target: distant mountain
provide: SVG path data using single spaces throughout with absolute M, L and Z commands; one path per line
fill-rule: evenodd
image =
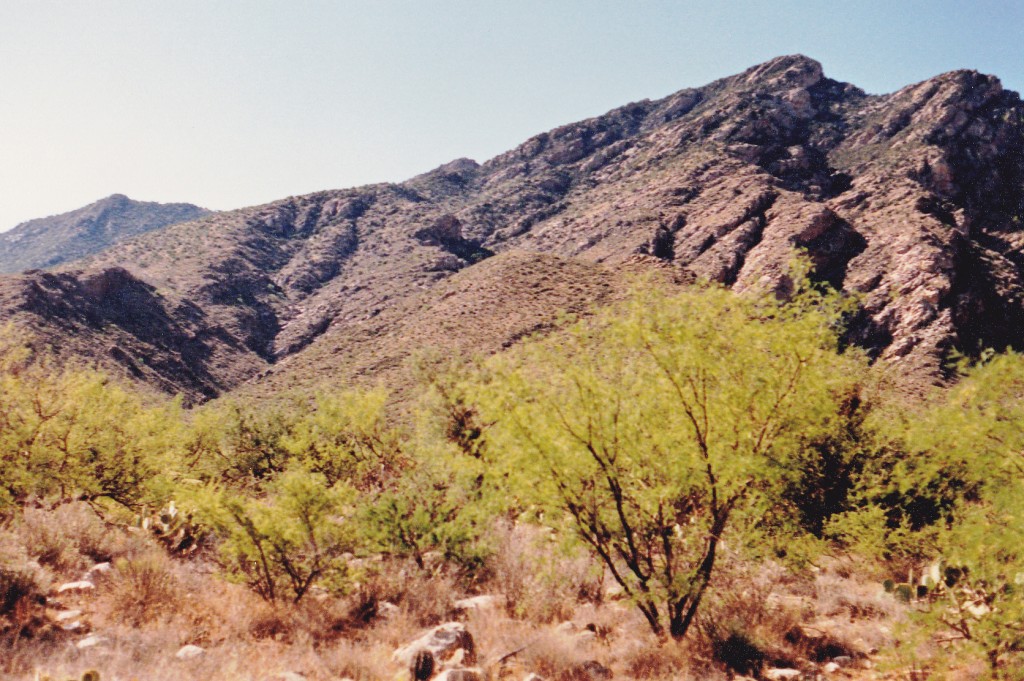
M 781 57 L 705 86 L 623 106 L 604 115 L 546 132 L 483 164 L 462 158 L 405 182 L 322 192 L 206 217 L 129 239 L 61 271 L 0 278 L 0 316 L 28 326 L 61 355 L 94 359 L 143 383 L 198 400 L 237 389 L 258 396 L 284 387 L 408 381 L 410 357 L 421 351 L 441 356 L 462 351 L 493 352 L 532 332 L 551 328 L 562 309 L 578 312 L 619 295 L 623 271 L 650 268 L 671 272 L 676 282 L 705 278 L 739 290 L 768 285 L 784 295 L 793 248 L 804 249 L 814 264 L 813 276 L 856 296 L 859 305 L 847 337 L 917 386 L 944 381 L 943 363 L 954 350 L 970 354 L 985 348 L 1024 348 L 1024 105 L 994 77 L 967 70 L 950 72 L 890 94 L 876 96 L 824 76 L 820 63 L 798 55 Z
M 126 238 L 178 223 L 196 219 L 210 213 L 205 209 L 186 203 L 165 204 L 135 201 L 121 194 L 115 194 L 87 206 L 64 214 L 27 221 L 0 235 L 0 274 L 47 268 L 73 261 L 98 252 Z

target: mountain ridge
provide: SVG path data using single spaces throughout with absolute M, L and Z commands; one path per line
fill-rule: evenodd
M 81 208 L 56 215 L 26 221 L 0 234 L 0 273 L 11 273 L 34 269 L 43 269 L 80 259 L 104 249 L 125 238 L 177 223 L 195 219 L 211 212 L 191 204 L 135 201 L 122 194 L 115 193 Z
M 672 270 L 680 280 L 707 279 L 741 290 L 765 286 L 784 293 L 793 248 L 804 248 L 814 265 L 814 276 L 860 298 L 848 339 L 922 384 L 943 382 L 943 363 L 953 350 L 970 353 L 984 346 L 1015 347 L 1024 325 L 1024 233 L 1019 229 L 1024 209 L 1024 106 L 993 77 L 966 70 L 952 71 L 882 96 L 825 77 L 820 63 L 800 55 L 780 57 L 702 87 L 684 89 L 658 100 L 643 100 L 538 135 L 483 163 L 461 158 L 403 182 L 320 192 L 202 218 L 138 236 L 63 269 L 61 274 L 81 281 L 114 267 L 160 294 L 160 305 L 169 320 L 185 319 L 205 350 L 189 354 L 211 378 L 202 386 L 149 364 L 139 369 L 145 381 L 201 399 L 271 375 L 275 386 L 365 380 L 342 367 L 361 366 L 359 358 L 337 359 L 352 348 L 349 341 L 391 309 L 419 300 L 431 307 L 429 292 L 458 272 L 463 283 L 478 275 L 492 287 L 482 261 L 511 252 L 551 255 L 550 272 L 513 267 L 512 296 L 557 277 L 565 262 L 584 261 L 615 272 L 636 261 Z M 87 332 L 107 344 L 119 342 L 182 360 L 181 350 L 161 349 L 164 332 L 114 325 Z M 12 309 L 41 334 L 60 335 L 46 311 L 23 304 Z M 523 295 L 521 305 L 539 305 L 537 318 L 557 316 L 540 298 Z M 17 278 L 0 283 L 0 309 L 7 309 L 3 293 L 29 284 Z M 95 353 L 123 373 L 126 362 Z M 439 306 L 433 327 L 442 328 L 445 313 Z

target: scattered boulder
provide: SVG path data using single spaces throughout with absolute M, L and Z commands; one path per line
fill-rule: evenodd
M 449 253 L 445 253 L 434 260 L 428 267 L 428 271 L 457 271 L 463 268 L 467 263 L 456 255 Z
M 81 617 L 84 613 L 80 610 L 66 610 L 55 613 L 54 618 L 56 621 L 61 623 Z
M 109 643 L 109 639 L 101 635 L 93 634 L 82 639 L 75 644 L 75 647 L 80 650 L 84 650 L 102 646 Z
M 852 667 L 854 664 L 854 657 L 847 655 L 841 655 L 833 658 L 830 663 L 838 665 L 838 667 L 845 668 Z
M 570 635 L 576 633 L 581 628 L 572 621 L 564 621 L 555 627 L 555 631 L 563 634 Z
M 61 585 L 57 591 L 58 594 L 72 592 L 87 592 L 95 589 L 95 585 L 92 581 L 86 580 L 78 580 L 80 581 L 69 582 Z
M 400 608 L 396 605 L 388 601 L 380 601 L 377 606 L 377 616 L 382 619 L 388 619 L 400 613 Z
M 457 611 L 466 612 L 473 611 L 492 610 L 503 606 L 504 601 L 504 597 L 493 595 L 481 595 L 458 600 L 453 603 L 453 608 Z
M 97 575 L 104 575 L 109 573 L 114 569 L 110 562 L 102 562 L 94 565 L 85 573 L 83 579 L 92 582 Z
M 184 646 L 177 651 L 174 658 L 181 660 L 191 660 L 199 658 L 205 655 L 206 651 L 200 646 L 190 644 Z
M 418 653 L 422 651 L 427 651 L 434 657 L 435 661 L 444 661 L 454 656 L 459 649 L 465 650 L 463 660 L 468 664 L 473 664 L 476 660 L 474 639 L 462 622 L 449 622 L 433 628 L 411 643 L 395 651 L 392 657 L 395 661 L 406 666 L 411 666 Z
M 581 630 L 572 637 L 578 648 L 587 648 L 596 642 L 598 637 L 597 633 L 594 631 L 589 629 Z
M 764 671 L 763 678 L 769 681 L 795 681 L 803 676 L 803 674 L 800 670 L 787 668 L 772 668 Z
M 461 221 L 455 216 L 451 214 L 445 214 L 436 220 L 430 225 L 415 232 L 414 237 L 425 243 L 435 245 L 442 245 L 454 242 L 460 242 L 463 238 Z
M 274 681 L 307 681 L 306 677 L 302 674 L 297 672 L 287 671 L 279 674 L 274 677 Z

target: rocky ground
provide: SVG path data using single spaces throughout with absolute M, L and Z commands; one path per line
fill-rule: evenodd
M 775 680 L 926 679 L 926 670 L 963 680 L 980 678 L 982 669 L 965 660 L 939 658 L 941 644 L 916 638 L 909 614 L 922 605 L 887 592 L 879 578 L 887 569 L 844 557 L 822 558 L 818 566 L 795 569 L 772 563 L 752 564 L 725 558 L 696 629 L 680 642 L 655 638 L 638 612 L 591 562 L 580 556 L 552 554 L 543 534 L 527 527 L 497 528 L 502 537 L 487 578 L 468 591 L 436 560 L 421 568 L 380 556 L 354 560 L 364 576 L 347 595 L 314 594 L 300 605 L 266 603 L 249 590 L 216 577 L 201 552 L 174 559 L 147 537 L 106 528 L 84 508 L 72 506 L 55 511 L 32 511 L 3 543 L 3 551 L 30 550 L 20 545 L 30 540 L 39 559 L 28 562 L 46 593 L 3 622 L 0 679 L 68 678 L 93 669 L 104 679 L 250 679 L 254 681 L 323 681 L 391 679 L 606 681 L 612 679 Z

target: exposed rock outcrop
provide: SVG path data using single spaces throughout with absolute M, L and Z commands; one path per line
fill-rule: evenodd
M 258 379 L 293 385 L 316 378 L 367 379 L 393 372 L 405 323 L 390 318 L 391 309 L 415 316 L 447 309 L 429 297 L 450 277 L 465 282 L 486 271 L 489 255 L 532 254 L 594 262 L 612 271 L 638 265 L 673 269 L 681 282 L 702 277 L 740 289 L 765 288 L 784 294 L 794 248 L 807 251 L 817 277 L 859 298 L 848 339 L 919 384 L 943 381 L 943 362 L 954 349 L 966 353 L 1024 346 L 1024 105 L 995 78 L 970 71 L 951 72 L 882 96 L 828 78 L 816 61 L 797 55 L 774 59 L 737 75 L 655 101 L 643 100 L 539 135 L 482 164 L 462 158 L 400 184 L 315 193 L 158 230 L 108 250 L 83 264 L 81 272 L 0 278 L 0 311 L 75 353 L 97 359 L 142 382 L 202 399 Z M 475 328 L 500 328 L 488 318 L 500 305 L 473 309 L 476 344 L 500 349 L 510 338 L 478 339 Z M 110 302 L 120 297 L 134 311 L 150 310 L 144 323 L 115 314 Z M 549 329 L 559 310 L 551 309 L 532 329 Z M 373 331 L 377 346 L 352 341 Z M 440 333 L 450 322 L 437 315 L 431 322 Z

